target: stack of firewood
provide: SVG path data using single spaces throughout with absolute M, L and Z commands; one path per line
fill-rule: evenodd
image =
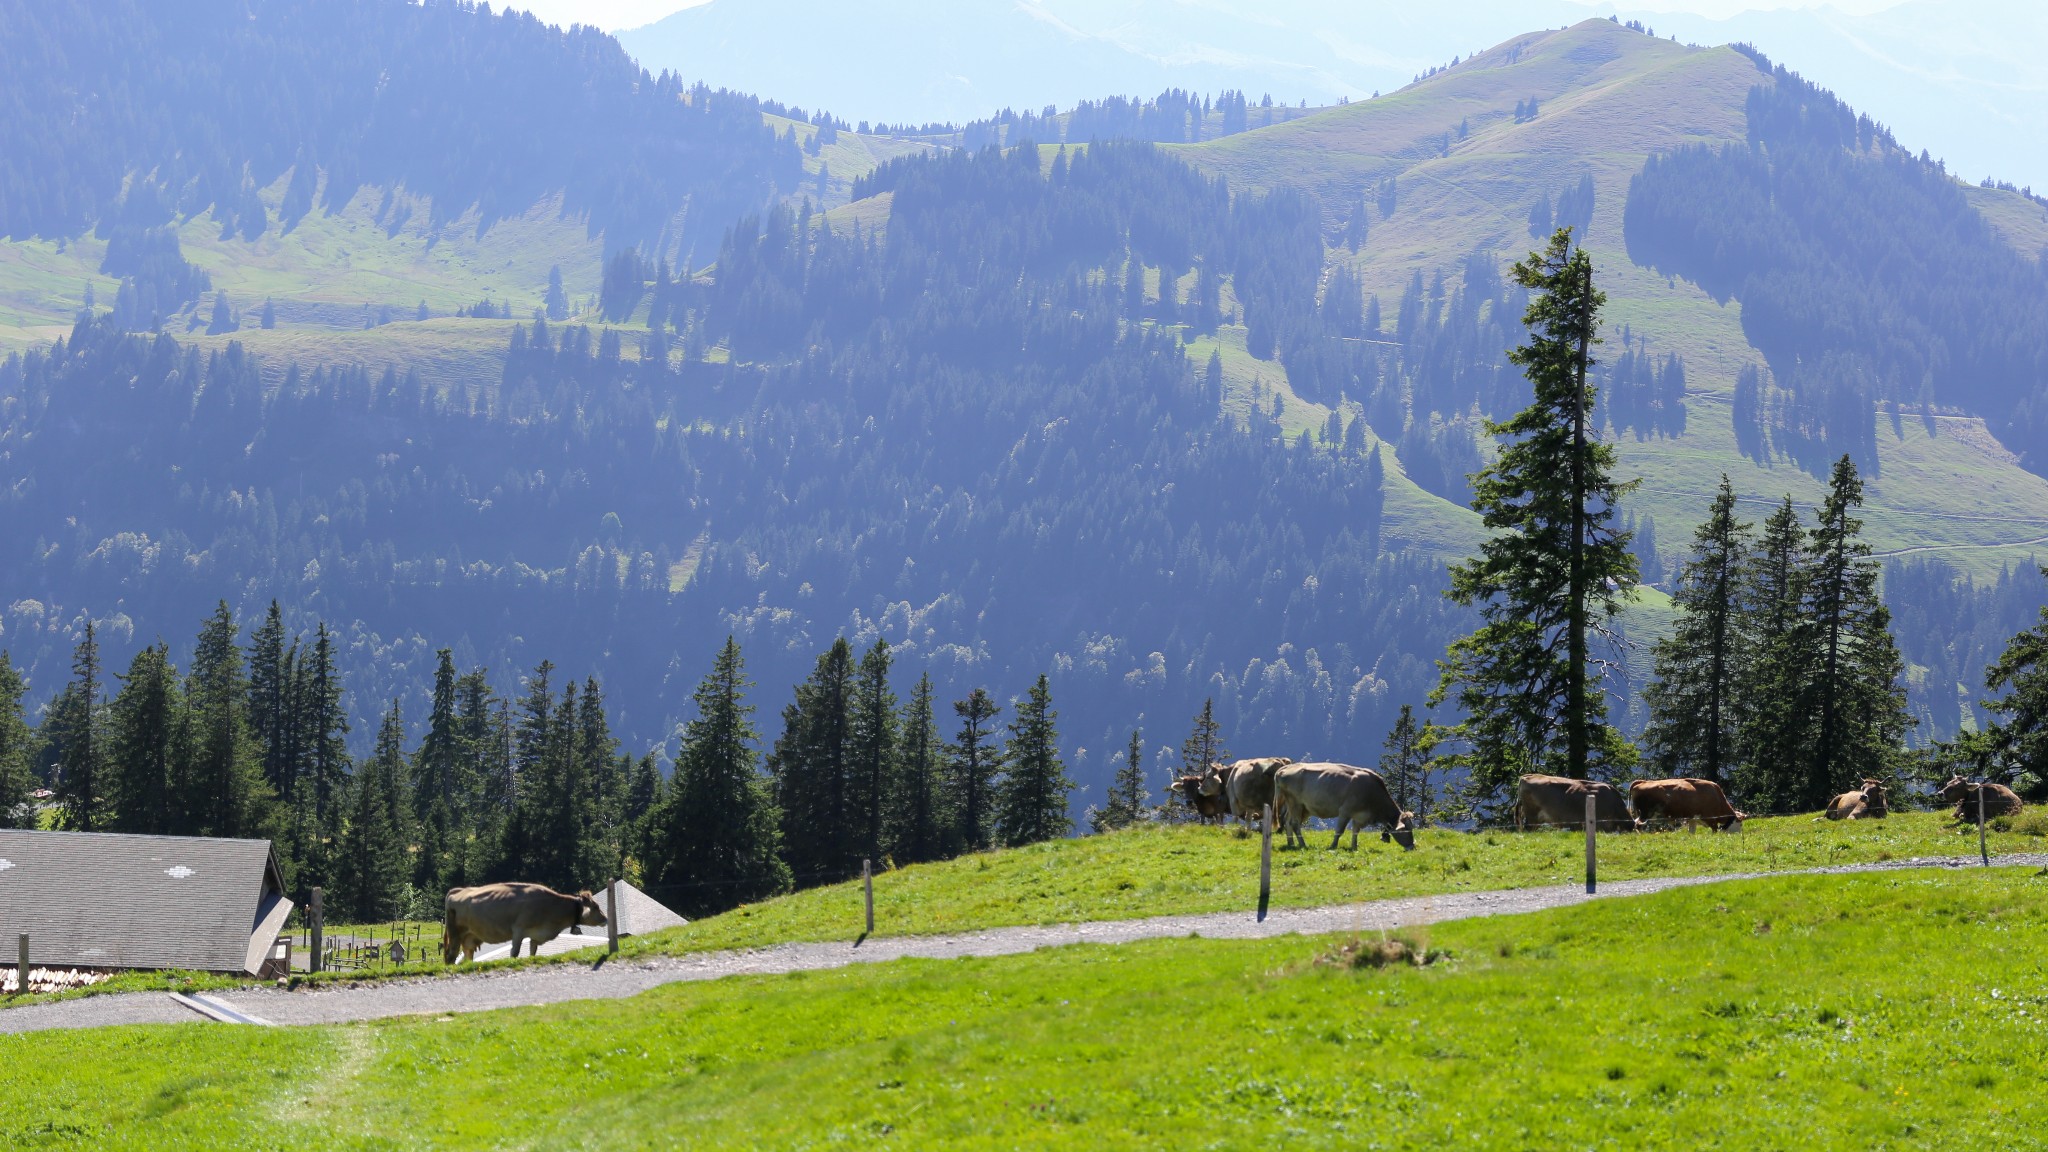
M 111 973 L 88 969 L 66 968 L 31 968 L 29 975 L 29 992 L 34 993 L 46 993 L 59 992 L 99 983 L 109 978 Z M 0 994 L 11 995 L 17 993 L 18 971 L 11 967 L 0 971 Z

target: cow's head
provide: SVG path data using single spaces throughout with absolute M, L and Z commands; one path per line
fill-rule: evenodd
M 1748 813 L 1731 808 L 1733 815 L 1732 819 L 1725 826 L 1725 831 L 1740 832 L 1744 821 L 1748 818 Z
M 1406 850 L 1412 851 L 1414 847 L 1413 829 L 1415 821 L 1413 814 L 1405 811 L 1400 813 L 1398 818 L 1390 830 L 1383 830 L 1380 835 L 1383 843 L 1391 841 L 1399 844 Z
M 577 894 L 580 905 L 577 923 L 582 926 L 593 927 L 602 927 L 607 925 L 607 918 L 597 902 L 587 890 Z
M 1960 774 L 1956 774 L 1940 788 L 1937 795 L 1941 801 L 1951 803 L 1960 802 L 1968 796 L 1970 791 L 1969 783 Z

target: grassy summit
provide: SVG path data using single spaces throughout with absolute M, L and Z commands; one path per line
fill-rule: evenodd
M 149 1027 L 0 1038 L 0 1086 L 11 1102 L 0 1131 L 10 1147 L 233 1148 L 310 1144 L 336 1148 L 945 1146 L 1242 1147 L 1282 1137 L 1335 1139 L 1349 1146 L 1781 1148 L 1789 1131 L 1812 1148 L 2030 1147 L 2044 1114 L 2025 1070 L 2039 1063 L 2048 989 L 2032 959 L 2048 942 L 2038 876 L 2006 872 L 1771 879 L 1438 927 L 1405 943 L 1434 963 L 1372 965 L 1382 940 L 1160 941 L 1123 947 L 1077 946 L 989 960 L 920 961 L 663 988 L 633 999 L 330 1028 Z

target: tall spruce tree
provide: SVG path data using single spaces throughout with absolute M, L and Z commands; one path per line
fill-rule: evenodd
M 648 874 L 656 896 L 685 915 L 702 916 L 784 891 L 790 886 L 790 870 L 781 859 L 779 823 L 768 781 L 759 773 L 759 735 L 752 722 L 753 707 L 744 701 L 749 682 L 738 643 L 729 636 L 713 667 L 693 696 L 695 715 L 684 727 L 673 779 L 650 819 Z
M 1879 593 L 1880 570 L 1861 534 L 1862 521 L 1852 513 L 1863 503 L 1863 486 L 1852 458 L 1845 454 L 1835 463 L 1828 492 L 1809 537 L 1810 570 L 1806 583 L 1806 611 L 1815 631 L 1820 662 L 1813 695 L 1815 740 L 1802 800 L 1803 808 L 1823 808 L 1830 798 L 1868 776 L 1888 781 L 1896 774 L 1906 732 L 1912 727 L 1902 684 L 1904 664 L 1890 630 L 1890 614 Z
M 855 670 L 850 644 L 841 636 L 821 655 L 811 676 L 796 688 L 794 701 L 783 710 L 783 730 L 767 760 L 781 821 L 785 858 L 799 883 L 807 884 L 844 878 L 859 872 L 866 813 L 849 802 L 857 799 L 850 747 L 851 707 Z
M 555 848 L 547 842 L 555 827 L 555 815 L 547 807 L 560 793 L 559 783 L 549 778 L 557 767 L 557 731 L 554 724 L 554 697 L 551 681 L 554 665 L 544 658 L 529 678 L 513 733 L 511 810 L 503 826 L 500 867 L 503 877 L 559 885 L 554 873 Z
M 324 623 L 317 626 L 312 652 L 296 671 L 302 686 L 297 693 L 302 718 L 298 723 L 304 732 L 305 768 L 299 780 L 294 806 L 301 889 L 331 883 L 331 860 L 344 825 L 350 764 L 346 741 L 349 730 L 341 680 L 335 668 L 332 636 Z
M 582 794 L 581 826 L 575 830 L 582 842 L 591 884 L 600 884 L 618 876 L 625 849 L 622 818 L 627 762 L 622 762 L 606 716 L 601 682 L 594 676 L 586 676 L 576 714 L 575 756 L 577 781 Z
M 1417 726 L 1411 705 L 1403 703 L 1395 724 L 1385 741 L 1379 764 L 1379 773 L 1386 781 L 1392 797 L 1401 809 L 1415 813 L 1417 825 L 1425 822 L 1435 798 L 1431 779 L 1433 763 L 1432 737 L 1428 726 Z
M 1736 496 L 1725 473 L 1707 518 L 1695 532 L 1692 555 L 1681 565 L 1673 597 L 1678 617 L 1672 633 L 1654 646 L 1655 681 L 1644 692 L 1651 719 L 1644 740 L 1651 758 L 1664 773 L 1728 783 L 1739 756 L 1740 695 L 1735 684 L 1749 659 L 1745 594 L 1750 585 L 1751 525 L 1736 518 Z
M 896 698 L 889 685 L 892 658 L 887 641 L 879 638 L 860 660 L 850 702 L 849 751 L 854 814 L 861 822 L 860 854 L 879 865 L 885 845 L 884 824 L 889 802 L 889 785 L 895 781 L 899 734 Z
M 978 851 L 990 847 L 994 821 L 993 784 L 1003 765 L 1002 749 L 995 743 L 992 725 L 1000 709 L 984 688 L 976 688 L 966 698 L 953 702 L 953 710 L 960 720 L 959 732 L 948 749 L 949 773 L 946 808 L 954 819 L 950 847 L 953 853 Z
M 1986 688 L 2004 694 L 1986 702 L 1986 707 L 1999 718 L 1988 733 L 1994 754 L 2003 761 L 2011 775 L 2014 788 L 2029 802 L 2038 803 L 2048 798 L 2048 607 L 2043 608 L 2037 625 L 2014 636 L 2001 655 L 1986 671 Z M 0 675 L 5 673 L 4 658 L 0 658 Z M 4 692 L 0 692 L 0 704 L 4 704 Z
M 1764 523 L 1745 595 L 1745 635 L 1750 656 L 1738 675 L 1740 759 L 1733 769 L 1735 786 L 1752 812 L 1792 812 L 1801 803 L 1803 773 L 1812 743 L 1805 722 L 1812 690 L 1815 632 L 1803 609 L 1807 572 L 1806 534 L 1789 495 Z
M 1515 280 L 1533 293 L 1524 318 L 1531 340 L 1508 354 L 1534 387 L 1531 405 L 1505 422 L 1489 422 L 1488 431 L 1502 441 L 1498 458 L 1474 476 L 1473 505 L 1489 532 L 1478 557 L 1451 567 L 1450 599 L 1480 609 L 1482 627 L 1450 645 L 1431 704 L 1453 697 L 1466 717 L 1458 730 L 1469 748 L 1464 758 L 1475 797 L 1498 798 L 1526 771 L 1578 777 L 1626 771 L 1634 762 L 1633 748 L 1608 722 L 1602 660 L 1593 654 L 1592 642 L 1612 635 L 1608 623 L 1622 608 L 1638 573 L 1626 535 L 1615 526 L 1616 508 L 1634 485 L 1614 480 L 1615 453 L 1591 425 L 1597 391 L 1588 378 L 1604 295 L 1595 288 L 1591 256 L 1572 244 L 1571 229 L 1558 229 L 1544 252 L 1533 253 L 1513 268 Z
M 933 706 L 934 689 L 928 672 L 920 676 L 902 716 L 900 742 L 894 763 L 896 775 L 890 790 L 888 847 L 891 856 L 898 865 L 939 860 L 945 851 L 946 834 L 944 742 L 938 731 Z
M 160 834 L 180 831 L 172 826 L 171 788 L 181 759 L 191 754 L 182 744 L 188 726 L 175 668 L 171 665 L 167 646 L 161 643 L 138 650 L 110 707 L 109 727 L 111 800 L 110 830 L 129 833 Z
M 401 897 L 409 875 L 403 826 L 405 804 L 402 792 L 407 769 L 403 747 L 404 729 L 399 703 L 394 699 L 381 724 L 372 756 L 357 767 L 350 789 L 349 815 L 334 861 L 335 914 L 361 924 L 400 917 L 408 910 L 401 908 Z
M 454 885 L 461 868 L 461 842 L 469 822 L 471 782 L 458 731 L 457 676 L 450 649 L 438 650 L 427 730 L 412 763 L 412 788 L 421 846 L 416 863 L 416 883 L 429 889 Z
M 59 828 L 71 831 L 93 832 L 106 830 L 108 802 L 105 774 L 104 711 L 100 682 L 101 671 L 95 623 L 87 619 L 84 634 L 74 649 L 73 679 L 54 702 L 46 725 L 55 754 L 55 792 Z
M 271 793 L 262 773 L 261 750 L 251 735 L 248 714 L 248 686 L 242 652 L 237 644 L 239 629 L 227 603 L 222 600 L 204 625 L 196 643 L 186 691 L 192 726 L 190 767 L 183 775 L 183 795 L 178 806 L 190 823 L 189 832 L 208 836 L 243 837 L 263 835 L 271 815 Z
M 36 783 L 31 764 L 34 734 L 27 721 L 23 702 L 28 686 L 5 651 L 0 651 L 0 828 L 34 828 L 37 818 L 32 796 Z
M 290 798 L 294 792 L 296 763 L 293 756 L 291 696 L 293 673 L 292 658 L 279 602 L 272 599 L 263 624 L 252 634 L 249 648 L 248 711 L 251 734 L 260 749 L 264 777 L 275 796 Z
M 1123 761 L 1112 784 L 1103 807 L 1090 812 L 1091 830 L 1097 833 L 1122 829 L 1142 820 L 1144 816 L 1146 794 L 1144 778 L 1141 732 L 1133 728 Z
M 1056 711 L 1052 708 L 1048 676 L 1041 673 L 1023 702 L 1017 705 L 1006 752 L 1007 770 L 996 792 L 996 827 L 1001 843 L 1014 847 L 1065 836 L 1073 830 L 1068 810 L 1068 797 L 1074 788 L 1057 747 Z

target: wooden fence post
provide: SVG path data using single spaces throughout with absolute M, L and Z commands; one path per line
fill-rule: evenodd
M 617 882 L 616 878 L 607 886 L 607 904 L 608 952 L 615 955 L 618 951 Z
M 1270 892 L 1271 854 L 1271 837 L 1273 821 L 1273 804 L 1269 802 L 1263 808 L 1260 874 L 1260 885 L 1257 920 L 1261 923 L 1267 916 Z
M 317 973 L 323 970 L 323 960 L 324 954 L 323 889 L 317 886 L 312 888 L 308 912 L 309 939 L 310 943 L 309 972 Z
M 870 860 L 863 859 L 863 877 L 865 908 L 865 930 L 864 935 L 872 935 L 874 931 L 874 915 L 872 866 Z
M 1585 803 L 1585 841 L 1586 891 L 1588 895 L 1596 893 L 1596 794 L 1589 790 Z
M 28 933 L 20 933 L 18 939 L 17 976 L 16 995 L 26 995 L 29 991 L 30 967 L 30 937 Z
M 1980 856 L 1983 866 L 1988 868 L 1989 864 L 1988 851 L 1988 839 L 1985 820 L 1986 813 L 1985 798 L 1987 787 L 1986 783 L 1980 782 L 1978 787 L 1977 800 L 1977 818 L 1980 834 Z

